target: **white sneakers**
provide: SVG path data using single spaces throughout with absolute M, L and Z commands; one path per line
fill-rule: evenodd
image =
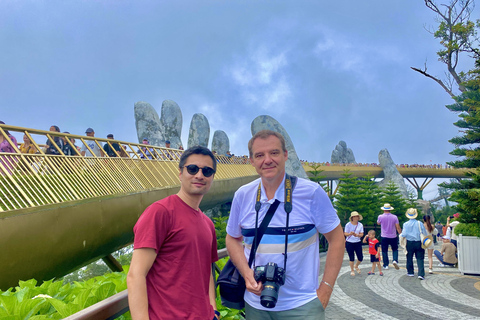
M 392 262 L 392 263 L 396 270 L 399 270 L 399 267 L 397 262 L 395 261 Z
M 429 274 L 433 274 L 433 270 L 429 268 Z

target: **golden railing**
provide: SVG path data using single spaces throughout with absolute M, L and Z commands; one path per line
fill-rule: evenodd
M 92 198 L 118 194 L 124 194 L 179 185 L 179 175 L 178 162 L 183 151 L 121 141 L 24 128 L 0 124 L 0 136 L 16 151 L 12 153 L 0 152 L 0 212 Z M 227 179 L 256 174 L 254 168 L 248 164 L 246 158 L 229 158 L 225 156 L 217 156 L 217 172 L 214 180 Z M 102 143 L 110 145 L 116 156 L 111 158 L 103 151 L 101 157 L 94 156 L 88 157 L 82 156 L 73 141 L 78 141 L 93 154 L 92 150 L 86 142 L 93 141 L 103 150 Z M 37 153 L 21 153 L 18 145 L 12 143 L 7 131 L 20 141 L 18 133 L 28 138 Z M 77 155 L 66 156 L 55 142 L 55 137 L 63 138 L 64 143 L 70 145 Z M 59 155 L 45 154 L 45 145 L 39 141 L 49 141 L 57 150 Z M 117 152 L 113 146 L 116 142 L 121 150 Z

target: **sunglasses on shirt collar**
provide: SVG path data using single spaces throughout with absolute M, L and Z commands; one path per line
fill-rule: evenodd
M 215 172 L 215 170 L 214 169 L 207 166 L 202 168 L 199 167 L 199 166 L 192 164 L 191 165 L 185 166 L 185 167 L 190 175 L 195 175 L 199 172 L 200 168 L 202 170 L 202 174 L 206 177 L 208 177 L 212 176 Z

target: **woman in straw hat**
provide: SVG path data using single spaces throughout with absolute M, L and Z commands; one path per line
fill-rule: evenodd
M 351 276 L 355 276 L 354 268 L 360 275 L 361 271 L 359 266 L 363 259 L 362 246 L 361 239 L 364 234 L 364 229 L 363 224 L 359 222 L 364 218 L 356 211 L 352 211 L 350 217 L 350 221 L 346 225 L 344 234 L 346 238 L 346 249 L 349 256 L 351 272 Z M 354 265 L 355 253 L 357 257 L 357 263 Z
M 409 208 L 406 212 L 406 217 L 410 220 L 403 224 L 403 230 L 400 236 L 405 237 L 407 242 L 406 246 L 407 252 L 406 258 L 407 276 L 414 277 L 414 273 L 413 256 L 415 255 L 417 261 L 418 273 L 418 280 L 425 280 L 424 259 L 425 255 L 425 251 L 422 247 L 421 234 L 419 233 L 428 234 L 422 222 L 416 220 L 418 214 L 417 209 L 413 208 Z

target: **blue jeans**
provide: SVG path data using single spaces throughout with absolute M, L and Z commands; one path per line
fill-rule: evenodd
M 434 249 L 434 254 L 441 263 L 445 265 L 449 265 L 453 266 L 456 264 L 449 263 L 444 261 L 443 256 L 440 252 L 441 251 L 435 250 Z
M 383 261 L 383 266 L 384 268 L 389 265 L 388 251 L 388 247 L 390 244 L 393 255 L 393 261 L 396 261 L 398 264 L 398 237 L 393 238 L 389 238 L 381 237 L 381 246 Z
M 425 276 L 424 264 L 425 250 L 421 246 L 421 241 L 407 241 L 407 246 L 406 244 L 407 253 L 406 257 L 407 261 L 406 262 L 407 274 L 414 274 L 413 256 L 415 255 L 417 262 L 418 272 L 418 276 Z

